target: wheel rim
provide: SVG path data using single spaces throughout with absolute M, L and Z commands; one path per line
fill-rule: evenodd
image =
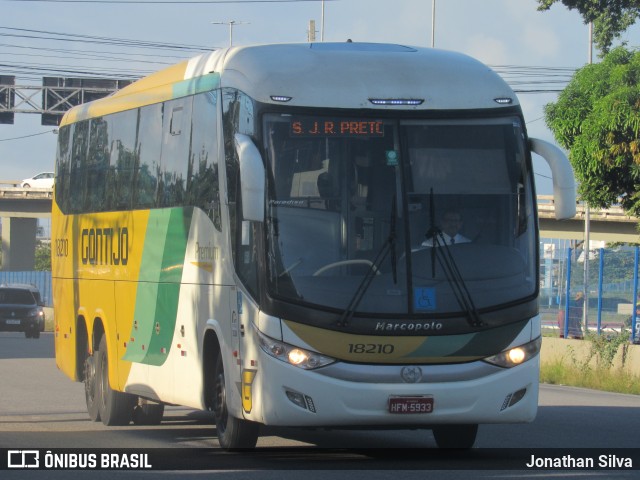
M 221 371 L 217 373 L 214 392 L 213 407 L 213 411 L 216 423 L 216 427 L 220 434 L 225 433 L 228 414 L 226 404 L 226 391 L 224 377 L 224 373 Z
M 85 361 L 85 370 L 84 374 L 85 378 L 85 393 L 87 398 L 92 402 L 95 400 L 95 389 L 96 377 L 95 364 L 93 356 L 89 356 Z
M 104 352 L 100 351 L 101 359 L 99 376 L 100 374 L 100 380 L 99 378 L 102 394 L 99 400 L 101 405 L 103 409 L 106 407 L 105 399 L 106 397 L 105 393 L 108 392 L 109 384 L 108 374 L 107 357 Z

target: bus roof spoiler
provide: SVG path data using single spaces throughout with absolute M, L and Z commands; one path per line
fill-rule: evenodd
M 576 213 L 576 190 L 573 170 L 569 161 L 563 151 L 556 146 L 546 141 L 534 138 L 530 138 L 530 147 L 532 151 L 545 159 L 551 169 L 553 180 L 553 190 L 555 210 L 555 219 L 560 220 L 568 219 L 574 217 Z

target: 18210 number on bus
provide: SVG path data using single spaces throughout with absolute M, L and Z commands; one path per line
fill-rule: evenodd
M 394 351 L 394 345 L 390 344 L 378 344 L 372 343 L 368 344 L 364 343 L 349 343 L 348 346 L 348 352 L 358 354 L 392 354 Z

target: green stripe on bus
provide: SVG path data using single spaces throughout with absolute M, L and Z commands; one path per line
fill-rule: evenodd
M 467 334 L 453 335 L 430 336 L 415 350 L 407 357 L 408 359 L 416 357 L 438 357 L 444 360 L 448 357 L 486 357 L 506 349 L 528 323 L 528 319 L 518 322 L 482 331 Z
M 476 333 L 471 341 L 453 355 L 466 356 L 478 356 L 487 357 L 503 351 L 508 348 L 515 338 L 522 332 L 523 328 L 528 327 L 529 322 L 528 318 L 517 322 L 482 331 Z
M 170 351 L 177 315 L 178 303 L 184 260 L 192 213 L 192 209 L 177 208 L 152 210 L 149 217 L 137 289 L 134 322 L 124 359 L 129 361 L 154 365 L 162 365 Z
M 178 98 L 193 95 L 218 88 L 220 84 L 220 75 L 217 73 L 213 73 L 182 81 L 173 85 L 173 98 Z
M 170 210 L 167 230 L 164 245 L 164 251 L 156 301 L 156 318 L 153 328 L 153 333 L 149 347 L 144 363 L 152 365 L 163 365 L 171 348 L 177 317 L 180 290 L 186 250 L 193 209 L 175 209 Z

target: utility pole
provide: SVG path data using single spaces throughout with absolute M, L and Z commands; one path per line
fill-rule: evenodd
M 584 206 L 585 210 L 584 250 L 585 254 L 584 259 L 584 289 L 583 320 L 583 335 L 586 336 L 588 329 L 588 310 L 589 288 L 589 270 L 590 248 L 590 209 L 586 201 Z M 590 65 L 593 61 L 592 57 L 593 47 L 593 22 L 589 22 L 588 62 Z
M 316 31 L 315 20 L 310 20 L 307 35 L 308 33 L 308 42 L 312 43 L 316 41 Z
M 247 22 L 239 22 L 232 20 L 231 21 L 217 22 L 211 22 L 212 24 L 219 25 L 228 25 L 229 27 L 229 46 L 231 47 L 233 44 L 233 28 L 235 25 L 239 25 L 250 24 Z

